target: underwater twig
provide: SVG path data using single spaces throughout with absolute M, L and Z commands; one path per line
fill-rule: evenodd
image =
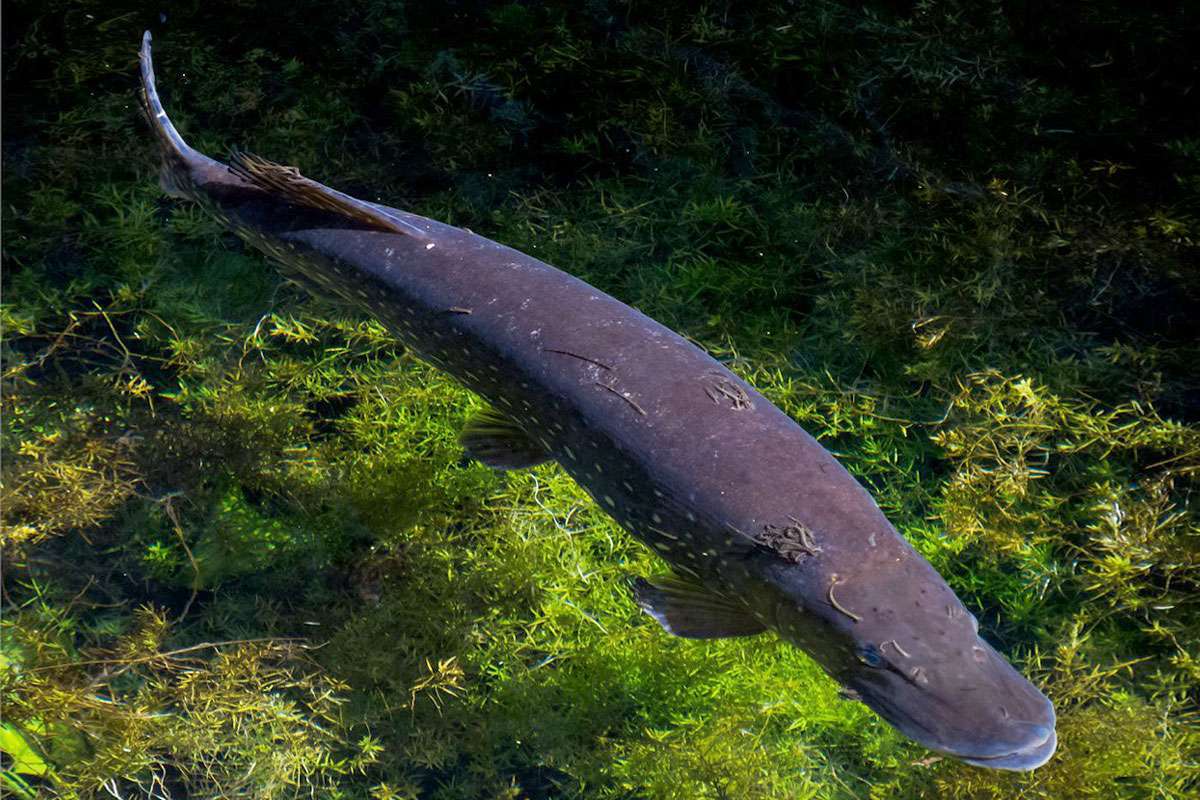
M 96 579 L 94 575 L 90 575 L 85 585 L 65 606 L 66 609 L 72 609 L 96 582 Z
M 45 349 L 39 355 L 34 363 L 39 367 L 43 366 L 48 358 L 63 345 L 64 341 L 69 337 L 75 336 L 74 329 L 80 325 L 79 319 L 73 314 L 71 314 L 71 322 L 61 331 L 56 336 L 53 342 Z
M 609 633 L 605 627 L 592 615 L 576 605 L 566 598 L 562 598 L 563 603 L 579 612 L 581 614 L 588 620 L 597 626 L 601 631 L 607 635 Z
M 1167 459 L 1156 462 L 1145 467 L 1146 470 L 1157 468 L 1173 462 L 1194 457 L 1200 454 L 1200 450 L 1194 450 L 1182 453 Z M 1182 472 L 1194 471 L 1195 467 L 1186 467 L 1178 471 Z
M 243 340 L 242 354 L 238 362 L 239 371 L 243 366 L 244 360 L 248 354 L 252 341 L 257 348 L 261 360 L 266 364 L 266 358 L 262 351 L 262 347 L 258 343 L 258 337 L 263 324 L 271 315 L 271 311 L 262 315 L 259 319 L 254 329 L 249 336 Z
M 123 368 L 129 366 L 132 359 L 132 354 L 121 338 L 110 318 L 107 311 L 100 306 L 95 300 L 93 304 L 97 310 L 98 314 L 103 318 L 113 336 L 120 347 L 125 357 L 122 366 Z
M 529 475 L 533 485 L 531 496 L 533 501 L 544 513 L 546 517 L 557 530 L 569 536 L 585 532 L 588 528 L 572 529 L 571 524 L 573 518 L 579 510 L 578 506 L 572 506 L 562 517 L 561 523 L 555 512 L 543 502 L 540 496 L 542 486 L 535 475 Z
M 419 694 L 425 692 L 441 717 L 442 713 L 442 704 L 441 693 L 456 698 L 461 696 L 461 687 L 459 683 L 463 676 L 462 668 L 458 664 L 455 655 L 445 659 L 440 659 L 435 667 L 429 658 L 425 659 L 426 675 L 412 684 L 410 688 L 410 700 L 408 705 L 411 712 L 415 714 L 416 701 Z
M 160 503 L 172 524 L 173 529 L 185 551 L 193 571 L 191 594 L 176 622 L 181 622 L 187 615 L 198 594 L 201 574 L 198 564 L 187 542 L 177 513 L 171 501 L 179 494 L 173 493 L 162 498 Z
M 121 669 L 108 676 L 112 677 L 135 665 L 161 659 L 172 658 L 187 653 L 205 649 L 232 645 L 262 643 L 289 643 L 294 642 L 305 643 L 305 639 L 298 637 L 261 637 L 254 638 L 204 642 L 174 650 L 136 658 L 123 662 Z M 83 666 L 122 663 L 114 659 L 91 659 L 86 660 L 53 664 L 29 668 L 27 672 L 39 672 Z

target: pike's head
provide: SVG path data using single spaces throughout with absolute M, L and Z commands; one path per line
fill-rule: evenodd
M 978 766 L 1011 770 L 1031 770 L 1046 762 L 1056 749 L 1055 712 L 1049 700 L 978 634 L 978 624 L 936 571 L 896 536 L 897 546 L 891 556 L 845 565 L 839 573 L 822 570 L 787 572 L 775 583 L 786 591 L 775 609 L 775 626 L 783 637 L 807 650 L 853 697 L 861 700 L 902 733 L 931 749 Z

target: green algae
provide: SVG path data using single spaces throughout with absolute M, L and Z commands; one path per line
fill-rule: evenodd
M 805 655 L 769 637 L 709 643 L 670 639 L 631 603 L 628 577 L 657 571 L 656 558 L 607 518 L 555 465 L 502 476 L 462 459 L 456 436 L 480 401 L 407 353 L 375 323 L 300 292 L 193 209 L 159 198 L 152 142 L 136 113 L 134 64 L 141 28 L 159 17 L 132 3 L 14 3 L 8 11 L 4 149 L 3 622 L 4 788 L 20 796 L 301 796 L 362 798 L 1187 797 L 1197 789 L 1200 532 L 1194 509 L 1200 458 L 1196 252 L 1200 146 L 1182 108 L 1195 71 L 1183 14 L 1102 3 L 1035 15 L 1024 4 L 652 3 L 245 5 L 177 11 L 155 31 L 162 92 L 190 142 L 217 157 L 237 143 L 347 191 L 468 227 L 575 273 L 690 336 L 749 380 L 833 450 L 980 617 L 983 633 L 1048 691 L 1060 712 L 1060 753 L 1033 775 L 996 774 L 930 756 L 838 690 Z

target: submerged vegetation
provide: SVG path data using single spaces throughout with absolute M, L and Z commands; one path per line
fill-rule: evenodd
M 16 0 L 6 6 L 3 159 L 3 637 L 0 649 L 0 784 L 10 797 L 649 798 L 1185 798 L 1200 791 L 1200 203 L 1200 135 L 1186 99 L 1195 96 L 1197 21 L 1178 4 L 975 2 L 673 2 L 225 3 L 168 11 L 138 3 Z M 634 608 L 627 579 L 662 569 L 554 465 L 503 475 L 463 460 L 455 437 L 479 400 L 406 352 L 377 323 L 301 292 L 196 210 L 160 197 L 153 145 L 135 104 L 135 53 L 144 27 L 154 29 L 160 86 L 174 119 L 195 146 L 217 157 L 241 145 L 346 191 L 469 228 L 565 268 L 693 338 L 753 383 L 835 452 L 980 618 L 983 633 L 1051 696 L 1060 712 L 1060 753 L 1033 774 L 998 774 L 930 756 L 838 690 L 804 654 L 769 637 L 709 642 L 673 640 Z

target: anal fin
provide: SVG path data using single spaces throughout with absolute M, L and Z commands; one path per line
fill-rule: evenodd
M 553 459 L 553 455 L 536 442 L 513 420 L 501 413 L 491 409 L 485 409 L 470 419 L 460 436 L 460 443 L 469 456 L 494 469 L 507 470 L 529 468 Z
M 685 638 L 706 639 L 754 635 L 764 632 L 766 628 L 741 601 L 710 589 L 695 579 L 676 575 L 668 575 L 649 580 L 641 578 L 636 579 L 633 588 L 635 599 L 641 609 L 652 617 L 669 633 Z

